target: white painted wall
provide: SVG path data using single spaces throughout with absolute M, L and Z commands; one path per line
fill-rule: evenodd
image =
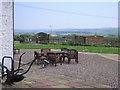
M 0 59 L 1 61 L 2 53 L 2 3 L 0 1 Z
M 13 2 L 4 2 L 0 0 L 0 62 L 2 60 L 3 56 L 12 56 L 13 58 Z M 9 69 L 11 65 L 9 64 L 11 64 L 7 58 L 6 61 L 7 61 L 5 65 L 7 65 L 7 66 Z

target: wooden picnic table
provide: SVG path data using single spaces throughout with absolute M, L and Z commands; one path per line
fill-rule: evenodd
M 54 63 L 56 67 L 56 63 L 59 62 L 60 62 L 61 66 L 63 61 L 62 59 L 65 59 L 63 58 L 66 53 L 67 52 L 61 51 L 51 51 L 47 52 L 47 54 L 48 60 L 53 62 L 53 65 Z

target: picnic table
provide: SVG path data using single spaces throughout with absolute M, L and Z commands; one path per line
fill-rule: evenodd
M 54 63 L 56 67 L 58 61 L 59 63 L 60 61 L 61 66 L 63 61 L 62 59 L 65 54 L 65 52 L 63 51 L 51 51 L 47 52 L 47 54 L 48 60 L 52 62 L 53 65 Z

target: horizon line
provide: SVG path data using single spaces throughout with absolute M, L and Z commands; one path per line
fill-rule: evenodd
M 100 28 L 94 27 L 96 28 L 56 28 L 53 30 L 60 29 L 97 29 L 110 28 L 119 28 L 117 27 L 98 27 Z M 22 29 L 18 28 L 14 28 L 14 30 L 28 30 L 30 28 L 25 28 L 27 29 L 24 28 L 20 28 Z M 29 30 L 36 29 L 34 30 L 43 29 L 51 29 L 49 28 L 33 28 Z

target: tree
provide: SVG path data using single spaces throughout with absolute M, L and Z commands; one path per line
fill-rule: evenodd
M 20 41 L 20 35 L 14 35 L 14 41 Z

